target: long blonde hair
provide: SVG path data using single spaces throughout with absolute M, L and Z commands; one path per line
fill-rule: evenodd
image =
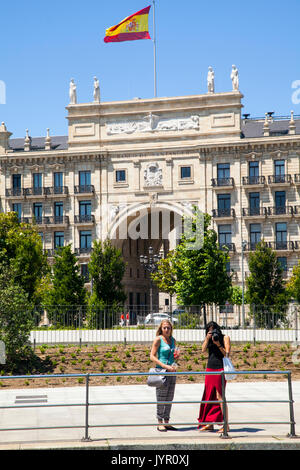
M 173 326 L 170 320 L 166 319 L 163 319 L 160 324 L 156 332 L 156 336 L 158 336 L 162 335 L 162 327 L 163 323 L 167 322 L 170 325 L 171 329 L 170 336 L 172 336 L 173 332 Z

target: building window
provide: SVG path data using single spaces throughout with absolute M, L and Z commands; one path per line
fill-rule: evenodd
M 18 218 L 20 221 L 22 214 L 22 207 L 21 203 L 13 203 L 12 206 L 12 211 L 17 213 Z
M 126 170 L 122 169 L 123 170 L 116 170 L 115 173 L 116 183 L 119 183 L 126 182 Z
M 218 217 L 230 216 L 231 208 L 231 195 L 229 194 L 221 194 L 217 196 L 218 206 Z
M 276 249 L 279 250 L 283 249 L 287 249 L 287 224 L 285 223 L 276 223 Z
M 80 251 L 84 252 L 85 251 L 90 251 L 91 247 L 92 237 L 91 231 L 80 231 Z
M 33 176 L 33 193 L 36 195 L 41 195 L 42 193 L 42 174 L 40 173 L 34 173 Z
M 250 214 L 248 215 L 259 215 L 260 213 L 260 193 L 256 192 L 252 192 L 254 193 L 249 193 L 249 204 Z
M 219 225 L 218 228 L 218 234 L 219 246 L 221 249 L 225 246 L 229 248 L 231 247 L 231 239 L 232 235 L 231 230 L 231 225 L 226 225 Z
M 54 249 L 65 246 L 64 245 L 64 232 L 54 232 Z
M 42 223 L 43 209 L 43 204 L 41 203 L 34 203 L 33 206 L 33 215 L 37 224 L 41 224 Z
M 257 242 L 258 244 L 261 240 L 261 224 L 250 224 L 250 248 L 251 250 L 255 250 L 256 248 Z
M 15 196 L 21 196 L 21 174 L 15 174 L 12 176 L 12 180 L 13 194 Z
M 275 205 L 276 215 L 283 214 L 287 213 L 286 212 L 286 192 L 284 191 L 276 191 L 275 194 Z
M 217 178 L 220 179 L 226 179 L 230 178 L 230 164 L 228 163 L 224 164 L 218 164 L 217 167 Z
M 81 271 L 81 275 L 85 280 L 85 282 L 89 282 L 89 275 L 88 264 L 81 264 L 80 267 Z
M 87 201 L 80 201 L 79 204 L 79 216 L 80 222 L 87 222 L 91 220 L 91 201 L 89 200 Z
M 251 161 L 250 163 L 249 161 L 249 182 L 250 184 L 254 184 L 258 183 L 259 179 L 259 163 L 255 161 Z
M 89 171 L 80 171 L 79 174 L 79 192 L 89 192 L 91 189 L 91 172 Z
M 54 205 L 54 212 L 55 222 L 62 222 L 63 220 L 63 202 L 55 202 Z
M 288 268 L 287 270 L 287 258 L 285 257 L 277 257 L 278 262 L 280 266 L 283 270 L 285 272 L 287 272 Z
M 63 185 L 63 173 L 61 172 L 55 172 L 54 175 L 54 187 L 57 188 L 61 188 Z
M 283 160 L 276 160 L 274 163 L 275 179 L 275 183 L 278 183 L 285 182 L 285 161 Z
M 189 166 L 181 166 L 180 169 L 180 178 L 183 179 L 190 179 L 191 177 L 191 167 Z

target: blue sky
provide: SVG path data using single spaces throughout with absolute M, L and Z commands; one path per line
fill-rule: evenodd
M 38 0 L 14 0 L 1 3 L 0 34 L 0 82 L 6 88 L 5 104 L 0 104 L 0 122 L 4 121 L 14 137 L 24 137 L 27 127 L 31 136 L 44 136 L 49 126 L 51 135 L 67 135 L 66 108 L 68 101 L 69 80 L 74 77 L 77 87 L 78 102 L 92 102 L 93 79 L 95 75 L 100 79 L 101 101 L 127 100 L 136 97 L 153 98 L 153 44 L 151 40 L 145 40 L 106 44 L 102 41 L 107 28 L 118 23 L 127 16 L 151 4 L 153 0 L 53 0 L 49 2 Z M 215 73 L 215 92 L 231 91 L 230 71 L 233 63 L 238 67 L 244 107 L 243 111 L 255 116 L 262 116 L 265 112 L 272 111 L 279 115 L 288 115 L 291 109 L 300 115 L 300 104 L 292 103 L 292 83 L 300 78 L 299 20 L 300 14 L 300 0 L 252 0 L 248 2 L 233 0 L 215 0 L 210 2 L 198 0 L 156 0 L 157 76 L 157 97 L 201 94 L 207 92 L 206 79 L 208 66 L 213 66 Z M 149 18 L 149 33 L 153 37 L 152 7 Z

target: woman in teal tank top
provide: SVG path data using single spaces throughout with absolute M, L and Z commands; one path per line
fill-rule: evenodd
M 153 342 L 150 357 L 151 360 L 156 363 L 156 369 L 164 369 L 168 372 L 176 372 L 176 365 L 174 361 L 178 356 L 176 353 L 176 342 L 172 335 L 173 329 L 172 323 L 168 320 L 163 320 L 159 326 L 157 331 L 155 340 Z M 177 430 L 173 426 L 169 425 L 170 414 L 172 403 L 162 404 L 158 402 L 173 402 L 176 380 L 176 376 L 168 376 L 166 382 L 162 388 L 156 388 L 157 408 L 157 416 L 158 422 L 157 431 Z

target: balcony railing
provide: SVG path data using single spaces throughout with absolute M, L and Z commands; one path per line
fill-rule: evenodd
M 95 221 L 94 215 L 90 214 L 87 214 L 83 215 L 75 215 L 74 217 L 74 221 L 76 224 L 81 223 L 94 223 Z
M 290 174 L 284 174 L 282 175 L 269 175 L 268 178 L 268 183 L 271 184 L 288 184 L 292 182 L 292 179 Z
M 294 242 L 292 241 L 272 241 L 270 242 L 266 242 L 268 246 L 274 250 L 283 251 L 293 251 L 294 249 Z
M 44 193 L 46 196 L 57 195 L 67 195 L 68 193 L 68 187 L 66 186 L 53 186 L 51 187 L 44 187 Z
M 250 207 L 246 208 L 242 208 L 242 215 L 246 217 L 255 216 L 260 216 L 265 217 L 267 214 L 267 208 L 263 207 Z
M 5 190 L 6 197 L 19 197 L 23 196 L 23 192 L 24 192 L 23 188 L 9 188 Z
M 294 177 L 294 183 L 296 184 L 300 184 L 300 174 L 295 174 Z
M 93 248 L 91 247 L 82 247 L 80 248 L 75 248 L 75 253 L 76 255 L 85 254 L 90 254 L 92 252 Z
M 23 190 L 24 196 L 40 196 L 44 194 L 43 187 L 32 187 L 30 188 L 24 188 Z
M 42 225 L 68 225 L 69 223 L 69 217 L 67 216 L 44 216 L 38 217 L 32 216 L 34 217 L 23 217 L 19 220 L 23 223 L 33 224 Z
M 214 218 L 222 218 L 231 217 L 235 217 L 235 210 L 232 208 L 226 208 L 222 209 L 214 209 L 212 210 L 212 214 Z
M 247 177 L 242 177 L 242 184 L 245 185 L 264 185 L 265 183 L 265 176 L 245 176 Z
M 76 185 L 74 188 L 75 195 L 76 194 L 93 193 L 94 193 L 94 186 L 92 185 Z
M 267 209 L 269 217 L 270 216 L 289 215 L 289 216 L 293 215 L 293 206 L 288 206 L 284 205 L 286 206 L 282 206 L 268 207 Z
M 226 177 L 228 178 L 213 178 L 212 181 L 212 186 L 215 187 L 221 187 L 228 186 L 233 187 L 234 185 L 234 178 L 230 177 Z
M 228 249 L 229 251 L 234 252 L 235 252 L 235 244 L 230 242 L 231 243 L 220 243 L 219 241 L 219 249 L 224 250 Z

